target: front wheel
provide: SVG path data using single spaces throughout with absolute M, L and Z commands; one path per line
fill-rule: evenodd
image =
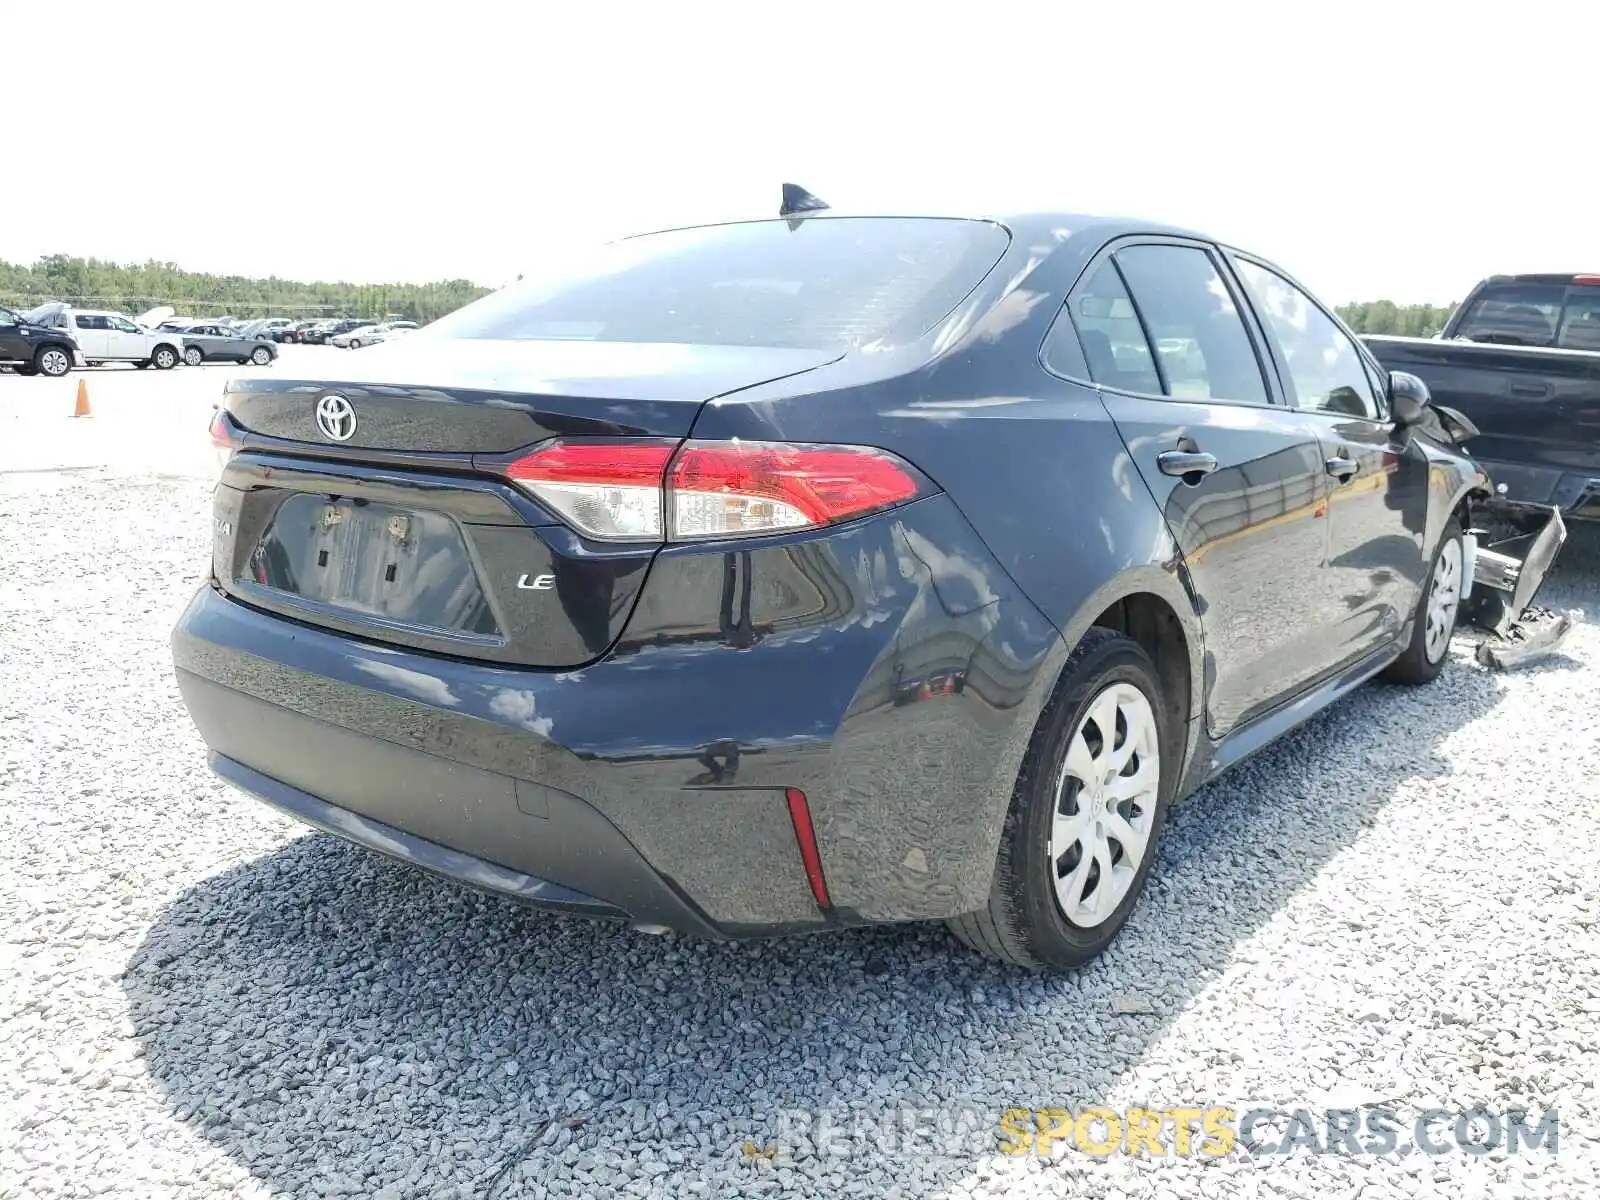
M 1384 672 L 1384 678 L 1395 682 L 1415 685 L 1430 682 L 1442 672 L 1458 617 L 1464 565 L 1462 534 L 1459 523 L 1453 516 L 1445 527 L 1414 613 L 1412 637 L 1405 650 Z
M 173 368 L 179 359 L 176 353 L 170 346 L 163 345 L 156 348 L 149 361 L 159 370 L 168 370 Z
M 204 358 L 203 352 L 197 347 L 191 347 L 185 349 L 183 357 L 185 364 L 191 367 L 197 367 L 203 364 Z
M 956 937 L 981 953 L 1017 965 L 1063 969 L 1079 967 L 1103 951 L 1127 921 L 1152 866 L 1178 770 L 1178 732 L 1169 727 L 1159 681 L 1144 648 L 1122 634 L 1091 628 L 1068 661 L 1057 698 L 1047 712 L 1024 761 L 1006 817 L 989 902 L 984 909 L 948 922 Z
M 257 366 L 267 366 L 272 360 L 272 353 L 264 346 L 253 350 L 250 356 L 250 361 Z
M 41 348 L 36 355 L 34 364 L 39 373 L 52 377 L 60 377 L 65 375 L 71 370 L 72 358 L 68 353 L 58 347 L 47 346 Z

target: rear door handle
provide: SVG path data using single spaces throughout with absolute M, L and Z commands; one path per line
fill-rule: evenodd
M 1359 471 L 1359 464 L 1356 460 L 1336 456 L 1325 459 L 1325 468 L 1328 474 L 1335 477 L 1342 483 L 1348 483 Z
M 1509 391 L 1511 395 L 1524 398 L 1540 399 L 1548 397 L 1552 393 L 1553 389 L 1550 383 L 1542 381 L 1531 382 L 1513 380 L 1509 385 Z
M 1217 469 L 1218 462 L 1215 456 L 1209 453 L 1173 450 L 1161 453 L 1156 460 L 1161 472 L 1169 476 L 1183 477 L 1208 475 Z M 1198 477 L 1192 481 L 1198 483 Z

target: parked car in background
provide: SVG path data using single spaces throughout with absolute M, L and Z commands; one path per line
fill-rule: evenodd
M 74 337 L 66 330 L 37 323 L 25 315 L 0 305 L 0 364 L 8 365 L 18 374 L 58 377 L 67 374 L 74 365 L 82 365 L 83 361 Z
M 1453 313 L 1438 339 L 1372 336 L 1364 340 L 1385 367 L 1412 373 L 1426 381 L 1437 403 L 1459 410 L 1479 429 L 1469 448 L 1506 492 L 1496 503 L 1514 518 L 1539 521 L 1541 505 L 1554 505 L 1569 519 L 1600 521 L 1600 274 L 1499 275 L 1482 281 Z
M 238 331 L 242 336 L 260 340 L 277 341 L 277 333 L 291 324 L 291 320 L 287 318 L 266 318 L 250 321 L 241 326 Z
M 210 361 L 229 361 L 241 364 L 249 362 L 259 366 L 269 365 L 277 357 L 278 351 L 272 342 L 246 336 L 243 332 L 207 324 L 196 324 L 182 333 L 184 362 L 190 366 L 198 366 Z
M 316 340 L 322 343 L 333 343 L 333 339 L 346 335 L 355 330 L 376 324 L 372 320 L 357 318 L 337 318 L 325 322 L 318 327 Z
M 70 333 L 76 342 L 84 360 L 92 364 L 111 361 L 128 361 L 142 369 L 153 365 L 158 369 L 171 369 L 181 361 L 182 335 L 173 331 L 143 327 L 127 315 L 107 310 L 78 309 L 56 301 L 25 314 L 42 324 Z M 170 316 L 171 309 L 166 309 L 163 316 Z
M 302 343 L 305 339 L 306 332 L 320 322 L 314 319 L 303 319 L 295 321 L 275 332 L 274 339 L 282 343 Z
M 353 340 L 357 349 L 362 344 L 360 340 L 365 335 L 368 345 L 377 340 L 378 336 L 377 331 L 379 327 L 374 324 L 363 324 L 353 329 L 340 332 L 330 335 L 328 339 L 329 344 L 342 348 L 351 348 Z
M 328 338 L 331 344 L 344 348 L 356 349 L 376 344 L 414 331 L 418 328 L 417 323 L 404 320 L 400 321 L 363 325 L 346 332 L 336 334 Z
M 1074 967 L 1104 949 L 1127 920 L 1152 866 L 1169 806 L 1376 675 L 1423 685 L 1444 670 L 1487 477 L 1440 429 L 1420 381 L 1384 370 L 1330 311 L 1274 265 L 1195 233 L 1138 222 L 1049 213 L 990 219 L 801 216 L 656 233 L 606 249 L 589 267 L 516 285 L 463 308 L 378 354 L 336 358 L 308 376 L 231 380 L 211 430 L 227 461 L 215 494 L 213 577 L 200 587 L 172 638 L 179 689 L 222 778 L 305 822 L 389 855 L 536 905 L 723 938 L 941 918 L 972 948 L 1016 964 Z

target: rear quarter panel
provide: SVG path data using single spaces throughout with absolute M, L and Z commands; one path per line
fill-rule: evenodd
M 1043 663 L 1023 702 L 1030 728 L 1053 692 L 1065 657 L 1100 613 L 1125 596 L 1145 591 L 1162 597 L 1182 622 L 1190 652 L 1190 713 L 1201 712 L 1203 638 L 1176 544 L 1095 390 L 1050 376 L 1037 364 L 1037 341 L 1027 334 L 1020 339 L 972 339 L 963 351 L 895 373 L 895 364 L 883 364 L 875 378 L 860 378 L 863 369 L 846 362 L 805 375 L 813 390 L 797 396 L 793 385 L 747 391 L 704 406 L 692 436 L 849 443 L 890 449 L 924 472 L 947 493 L 1022 596 L 1042 613 L 1059 635 L 1058 652 Z M 1035 331 L 1040 339 L 1055 307 L 1049 305 Z M 1024 746 L 1007 768 L 1013 778 Z

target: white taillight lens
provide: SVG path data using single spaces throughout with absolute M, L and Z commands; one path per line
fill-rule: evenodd
M 676 441 L 628 441 L 615 439 L 593 442 L 552 442 L 506 468 L 508 477 L 538 498 L 582 533 L 596 539 L 656 541 L 663 540 L 663 480 L 667 466 L 677 445 Z

